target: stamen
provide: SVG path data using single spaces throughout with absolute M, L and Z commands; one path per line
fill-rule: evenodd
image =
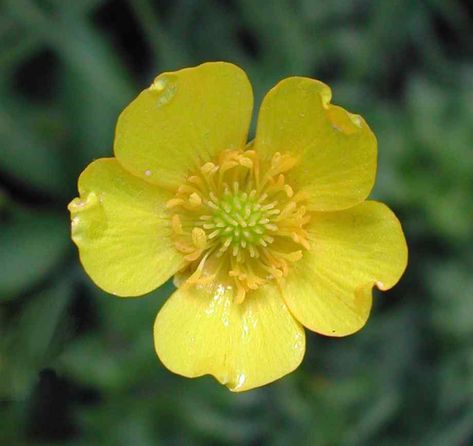
M 169 209 L 173 207 L 175 207 L 181 205 L 183 202 L 184 201 L 180 198 L 175 198 L 170 200 L 166 203 L 166 207 Z
M 218 168 L 214 163 L 208 162 L 201 167 L 201 169 L 202 173 L 207 174 L 212 173 L 210 172 L 215 172 Z
M 205 183 L 204 183 L 203 179 L 199 177 L 194 175 L 195 176 L 191 176 L 188 178 L 188 182 L 201 186 L 204 186 Z
M 194 227 L 192 231 L 192 240 L 194 245 L 198 248 L 203 249 L 205 246 L 207 242 L 207 237 L 206 233 L 203 229 L 195 227 Z
M 167 202 L 166 207 L 173 210 L 170 214 L 170 224 L 176 249 L 182 253 L 187 265 L 184 270 L 191 273 L 182 286 L 215 282 L 234 289 L 234 303 L 241 303 L 249 291 L 256 289 L 275 279 L 280 286 L 292 263 L 297 261 L 304 255 L 301 248 L 310 249 L 309 236 L 304 227 L 311 219 L 305 204 L 309 195 L 304 191 L 295 191 L 287 181 L 286 172 L 296 165 L 296 159 L 290 154 L 275 153 L 269 164 L 260 163 L 255 150 L 229 150 L 220 153 L 217 160 L 206 162 L 183 183 L 177 189 L 175 197 Z
M 200 196 L 197 193 L 193 192 L 189 197 L 189 202 L 194 206 L 199 206 L 202 204 L 202 200 Z
M 251 169 L 253 167 L 253 163 L 251 159 L 246 157 L 240 157 L 239 161 L 241 165 L 246 167 L 249 169 Z
M 174 214 L 171 219 L 171 226 L 173 231 L 177 234 L 183 234 L 182 224 L 180 218 L 177 214 Z
M 294 192 L 291 186 L 287 184 L 285 184 L 284 187 L 284 189 L 288 197 L 292 197 L 294 194 Z

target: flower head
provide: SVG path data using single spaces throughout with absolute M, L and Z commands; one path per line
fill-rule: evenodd
M 266 166 L 262 165 L 255 150 L 229 150 L 220 153 L 216 163 L 207 162 L 188 178 L 178 189 L 175 197 L 166 204 L 172 211 L 171 222 L 176 249 L 184 254 L 184 258 L 189 262 L 185 270 L 179 273 L 184 279 L 178 281 L 185 286 L 215 282 L 224 283 L 235 291 L 235 303 L 242 303 L 247 293 L 275 280 L 280 280 L 288 275 L 289 264 L 302 258 L 302 249 L 309 249 L 308 234 L 304 228 L 311 219 L 304 205 L 306 196 L 304 192 L 294 193 L 293 189 L 286 181 L 284 174 L 294 166 L 297 161 L 290 155 L 282 155 L 276 152 Z
M 320 81 L 299 77 L 285 79 L 268 92 L 261 105 L 255 139 L 247 143 L 253 101 L 251 87 L 244 72 L 230 63 L 216 62 L 161 75 L 121 113 L 117 126 L 113 157 L 93 161 L 79 177 L 79 197 L 71 201 L 72 237 L 78 247 L 83 266 L 97 286 L 118 296 L 139 296 L 157 288 L 173 275 L 177 289 L 160 310 L 153 329 L 157 355 L 170 370 L 190 378 L 210 373 L 233 391 L 247 390 L 271 382 L 297 368 L 305 351 L 304 326 L 318 333 L 340 337 L 356 332 L 366 323 L 371 307 L 373 285 L 385 291 L 398 281 L 407 264 L 407 248 L 399 221 L 384 204 L 366 200 L 374 182 L 376 167 L 376 138 L 362 118 L 330 103 L 331 90 Z

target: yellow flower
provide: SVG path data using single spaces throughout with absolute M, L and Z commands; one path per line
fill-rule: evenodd
M 365 201 L 374 183 L 377 151 L 376 140 L 364 119 L 330 103 L 331 91 L 323 82 L 301 77 L 286 78 L 269 91 L 261 105 L 255 139 L 246 143 L 253 105 L 252 88 L 244 72 L 233 64 L 218 62 L 159 75 L 121 114 L 117 124 L 113 158 L 97 159 L 81 173 L 78 186 L 80 196 L 70 203 L 73 241 L 78 245 L 82 265 L 95 283 L 105 291 L 120 296 L 138 296 L 154 290 L 175 274 L 177 289 L 160 310 L 154 326 L 155 351 L 169 370 L 191 378 L 210 373 L 233 391 L 246 390 L 272 382 L 298 367 L 306 349 L 304 327 L 328 336 L 346 336 L 362 328 L 370 313 L 373 286 L 386 291 L 398 281 L 407 264 L 407 247 L 399 221 L 382 202 Z

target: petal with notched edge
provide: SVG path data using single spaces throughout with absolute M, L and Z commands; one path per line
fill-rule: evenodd
M 155 347 L 159 357 L 166 367 L 172 371 L 187 377 L 195 377 L 210 374 L 233 391 L 244 391 L 272 382 L 297 368 L 303 357 L 305 349 L 305 335 L 302 327 L 289 312 L 278 290 L 272 286 L 265 286 L 248 294 L 244 302 L 240 304 L 234 304 L 232 289 L 222 285 L 215 288 L 205 287 L 179 288 L 166 302 L 157 317 L 154 328 Z
M 69 204 L 71 214 L 72 238 L 78 247 L 81 261 L 86 271 L 95 283 L 107 292 L 121 296 L 135 296 L 147 293 L 157 288 L 175 273 L 182 265 L 182 257 L 176 250 L 170 239 L 170 230 L 168 220 L 164 214 L 165 204 L 169 197 L 157 187 L 142 180 L 125 171 L 114 158 L 103 158 L 92 162 L 80 175 L 78 186 L 80 195 Z
M 344 336 L 355 332 L 362 328 L 368 319 L 372 302 L 372 287 L 376 286 L 385 291 L 396 284 L 405 270 L 407 263 L 407 247 L 400 223 L 394 214 L 384 204 L 372 201 L 368 201 L 347 210 L 315 214 L 310 224 L 311 247 L 298 262 L 294 263 L 283 290 L 285 300 L 292 313 L 305 327 L 322 334 L 332 336 Z
M 309 208 L 320 211 L 329 211 L 349 208 L 363 201 L 369 194 L 374 183 L 376 169 L 377 147 L 376 138 L 364 120 L 360 116 L 352 114 L 337 106 L 330 104 L 331 89 L 320 81 L 301 77 L 291 77 L 282 81 L 269 91 L 262 103 L 258 119 L 256 137 L 252 146 L 263 158 L 270 159 L 275 152 L 289 153 L 297 158 L 297 165 L 287 174 L 289 183 L 308 192 Z
M 152 183 L 175 189 L 190 171 L 212 159 L 222 150 L 244 148 L 252 114 L 253 100 L 252 88 L 244 71 L 232 64 L 223 62 L 212 62 L 174 72 L 164 73 L 158 76 L 150 87 L 144 91 L 126 107 L 119 117 L 115 134 L 114 153 L 119 162 L 130 172 Z

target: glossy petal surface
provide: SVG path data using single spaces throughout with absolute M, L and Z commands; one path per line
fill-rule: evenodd
M 171 187 L 176 187 L 187 173 L 192 169 L 211 159 L 221 150 L 245 147 L 253 105 L 252 88 L 245 73 L 235 65 L 222 62 L 214 62 L 174 72 L 164 73 L 158 76 L 150 87 L 144 91 L 126 107 L 120 116 L 117 124 L 114 149 L 115 155 L 122 165 L 132 173 L 153 183 Z
M 269 383 L 294 370 L 301 362 L 305 349 L 305 335 L 302 327 L 289 312 L 283 300 L 276 289 L 268 285 L 250 294 L 242 304 L 234 304 L 231 290 L 222 286 L 216 288 L 213 293 L 210 288 L 179 288 L 164 305 L 157 317 L 154 329 L 155 345 L 157 353 L 162 362 L 173 372 L 189 377 L 211 374 L 233 391 L 243 391 Z
M 372 301 L 372 289 L 374 285 L 383 290 L 388 289 L 395 285 L 404 271 L 407 264 L 407 248 L 404 236 L 399 222 L 395 216 L 384 204 L 368 201 L 347 210 L 315 214 L 311 223 L 311 239 L 312 249 L 304 254 L 303 258 L 295 264 L 287 279 L 284 289 L 284 297 L 292 313 L 304 326 L 318 333 L 333 336 L 342 336 L 350 334 L 362 328 L 368 318 Z
M 262 104 L 259 114 L 256 137 L 252 147 L 268 159 L 276 152 L 284 153 L 289 152 L 297 156 L 299 164 L 291 172 L 290 183 L 306 189 L 310 194 L 310 203 L 312 210 L 327 211 L 345 209 L 363 201 L 369 194 L 375 180 L 377 148 L 376 139 L 366 123 L 360 116 L 349 113 L 340 107 L 330 104 L 331 94 L 330 88 L 321 82 L 311 79 L 293 76 L 282 81 L 269 91 Z
M 121 296 L 136 296 L 152 291 L 163 283 L 178 270 L 182 263 L 181 255 L 176 251 L 169 238 L 169 224 L 163 213 L 166 200 L 170 198 L 156 187 L 141 180 L 125 171 L 114 158 L 107 158 L 94 161 L 81 174 L 78 185 L 80 197 L 73 200 L 69 205 L 72 221 L 72 238 L 78 247 L 82 264 L 89 275 L 96 284 L 107 292 Z

